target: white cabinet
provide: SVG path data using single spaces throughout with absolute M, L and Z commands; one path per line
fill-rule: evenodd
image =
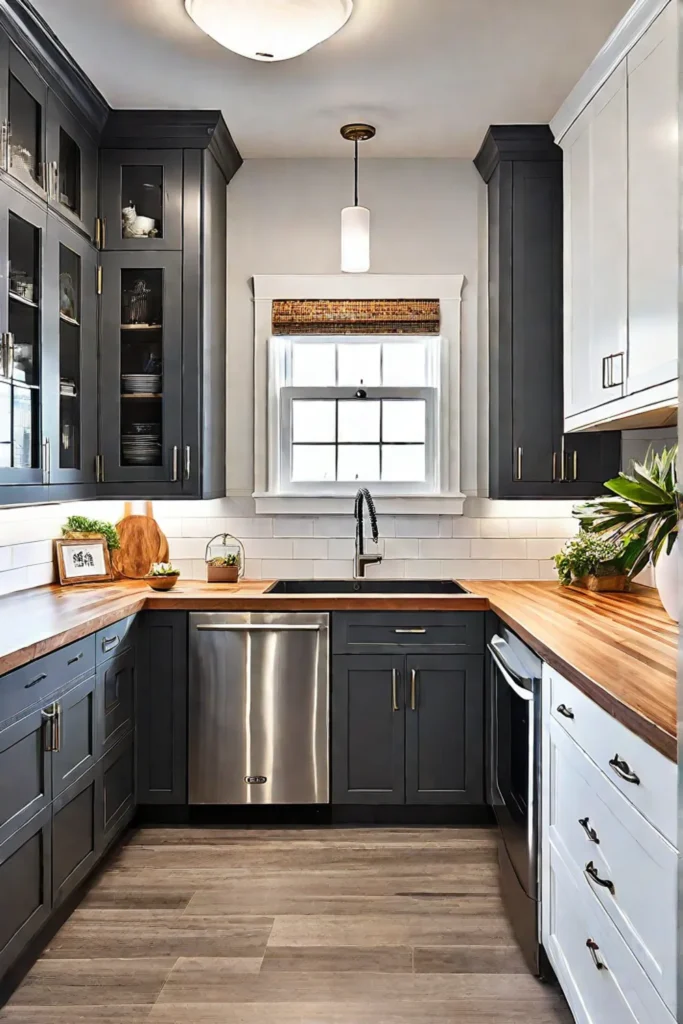
M 565 430 L 663 426 L 677 420 L 678 245 L 677 30 L 675 0 L 638 0 L 556 116 L 551 126 L 564 151 L 565 243 Z
M 677 851 L 669 838 L 676 811 L 676 766 L 620 724 L 555 671 L 543 665 L 542 797 L 542 942 L 579 1024 L 674 1024 L 676 1002 Z M 609 756 L 614 747 L 620 756 Z M 637 764 L 640 776 L 631 767 Z

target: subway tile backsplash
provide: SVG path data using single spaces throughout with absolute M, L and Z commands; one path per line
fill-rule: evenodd
M 576 530 L 569 502 L 519 502 L 467 499 L 465 516 L 381 516 L 379 520 L 381 564 L 368 566 L 368 575 L 393 578 L 445 577 L 503 579 L 554 579 L 554 569 L 550 558 Z M 169 540 L 170 556 L 186 578 L 205 579 L 204 557 L 207 541 L 217 533 L 230 532 L 244 542 L 246 575 L 251 578 L 342 578 L 352 576 L 355 526 L 352 516 L 255 517 L 251 498 L 227 498 L 203 502 L 155 502 L 154 513 Z M 0 593 L 8 593 L 48 583 L 54 579 L 52 544 L 67 516 L 74 513 L 117 521 L 123 513 L 123 502 L 100 502 L 0 509 Z M 134 511 L 143 511 L 142 503 L 137 504 Z

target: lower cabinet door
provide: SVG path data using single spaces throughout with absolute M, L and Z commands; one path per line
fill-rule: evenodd
M 106 754 L 101 761 L 103 784 L 103 840 L 105 849 L 115 840 L 132 818 L 135 808 L 134 737 L 132 731 Z
M 100 666 L 98 670 L 97 688 L 98 716 L 101 731 L 102 753 L 106 752 L 116 745 L 119 739 L 133 729 L 135 681 L 135 650 L 130 648 Z
M 53 798 L 55 798 L 95 765 L 99 757 L 99 740 L 95 702 L 96 688 L 96 676 L 93 674 L 70 689 L 56 701 L 58 712 L 53 733 L 52 774 Z
M 332 659 L 332 800 L 338 804 L 403 804 L 405 797 L 404 763 L 405 713 L 403 694 L 403 657 L 386 655 L 339 655 Z
M 44 711 L 40 708 L 26 714 L 0 730 L 0 845 L 50 803 L 52 792 L 50 764 L 50 754 L 46 748 L 50 746 L 50 727 Z
M 406 715 L 406 804 L 462 804 L 475 805 L 484 803 L 484 729 L 483 658 L 475 655 L 443 655 L 422 654 L 407 656 L 404 682 Z
M 51 851 L 50 832 L 51 810 L 49 805 L 32 818 L 18 831 L 0 846 L 0 978 L 13 963 L 27 944 L 48 919 L 51 908 Z
M 53 906 L 58 906 L 83 880 L 96 864 L 103 847 L 102 778 L 100 765 L 95 765 L 84 775 L 60 794 L 53 802 L 52 841 L 52 876 Z

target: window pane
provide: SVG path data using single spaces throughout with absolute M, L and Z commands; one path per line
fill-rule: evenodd
M 338 442 L 380 442 L 380 401 L 352 400 L 350 401 L 340 401 L 338 406 L 339 424 Z
M 309 442 L 315 442 L 319 443 L 335 441 L 335 402 L 330 400 L 293 400 L 292 405 L 292 439 L 294 443 Z
M 338 481 L 379 481 L 379 445 L 341 445 L 338 451 Z
M 425 445 L 382 445 L 382 481 L 425 481 Z
M 383 427 L 382 438 L 384 442 L 403 442 L 424 443 L 425 437 L 426 404 L 424 400 L 384 400 L 383 404 Z
M 349 343 L 338 344 L 338 385 L 343 387 L 348 386 L 377 386 L 381 383 L 380 374 L 380 364 L 381 344 Z
M 335 445 L 294 445 L 292 449 L 292 481 L 298 482 L 303 481 L 335 481 Z
M 292 374 L 292 386 L 300 387 L 335 386 L 335 346 L 333 342 L 321 343 L 298 343 L 294 342 L 292 348 L 293 357 Z
M 384 386 L 405 386 L 420 387 L 426 384 L 425 374 L 426 352 L 424 343 L 403 343 L 385 342 L 383 346 L 383 363 L 382 382 Z

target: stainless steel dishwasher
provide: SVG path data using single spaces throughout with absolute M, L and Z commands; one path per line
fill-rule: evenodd
M 316 804 L 329 802 L 329 615 L 322 613 L 218 613 L 190 613 L 189 669 L 189 804 L 233 805 L 262 804 Z

